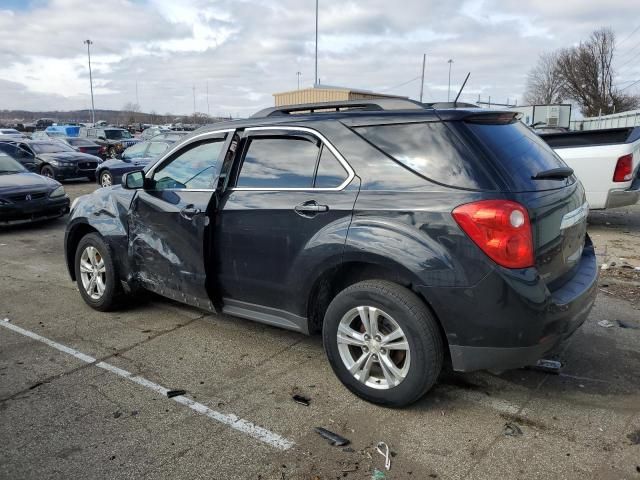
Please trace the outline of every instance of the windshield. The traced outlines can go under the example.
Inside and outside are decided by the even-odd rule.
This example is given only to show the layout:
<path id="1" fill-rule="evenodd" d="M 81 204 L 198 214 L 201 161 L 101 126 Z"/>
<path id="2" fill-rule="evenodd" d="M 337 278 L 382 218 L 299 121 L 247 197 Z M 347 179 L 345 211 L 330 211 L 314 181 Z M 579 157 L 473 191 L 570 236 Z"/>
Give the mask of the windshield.
<path id="1" fill-rule="evenodd" d="M 0 129 L 0 134 L 9 135 L 20 135 L 20 132 L 14 129 L 2 129 L 1 131 Z"/>
<path id="2" fill-rule="evenodd" d="M 57 143 L 33 143 L 29 145 L 37 154 L 44 153 L 72 152 L 76 152 L 73 149 L 65 144 L 56 142 Z"/>
<path id="3" fill-rule="evenodd" d="M 0 150 L 0 174 L 17 173 L 26 172 L 26 169 L 18 162 L 5 153 Z"/>
<path id="4" fill-rule="evenodd" d="M 132 138 L 131 134 L 128 131 L 124 130 L 105 130 L 105 135 L 107 139 L 111 140 L 115 140 Z"/>

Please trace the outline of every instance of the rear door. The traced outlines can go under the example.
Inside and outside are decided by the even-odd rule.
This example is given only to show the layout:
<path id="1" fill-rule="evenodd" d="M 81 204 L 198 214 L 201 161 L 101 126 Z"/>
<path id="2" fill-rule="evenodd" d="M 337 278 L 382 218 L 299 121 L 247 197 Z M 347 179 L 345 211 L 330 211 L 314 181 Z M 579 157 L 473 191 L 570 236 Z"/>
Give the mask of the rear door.
<path id="1" fill-rule="evenodd" d="M 139 280 L 148 289 L 177 300 L 200 307 L 213 309 L 211 302 L 213 272 L 208 270 L 211 264 L 208 260 L 212 246 L 210 226 L 212 221 L 211 215 L 215 207 L 215 192 L 219 171 L 227 144 L 228 131 L 198 136 L 155 166 L 146 175 L 145 188 L 138 191 L 132 203 L 129 221 L 129 253 Z"/>
<path id="2" fill-rule="evenodd" d="M 340 153 L 318 133 L 301 127 L 257 127 L 246 130 L 240 148 L 240 156 L 231 186 L 224 195 L 217 218 L 216 231 L 218 258 L 218 277 L 225 299 L 225 305 L 253 308 L 259 305 L 295 313 L 303 317 L 305 312 L 295 312 L 295 306 L 303 303 L 295 292 L 302 288 L 301 282 L 318 266 L 316 262 L 319 257 L 328 260 L 334 255 L 341 256 L 360 182 Z"/>

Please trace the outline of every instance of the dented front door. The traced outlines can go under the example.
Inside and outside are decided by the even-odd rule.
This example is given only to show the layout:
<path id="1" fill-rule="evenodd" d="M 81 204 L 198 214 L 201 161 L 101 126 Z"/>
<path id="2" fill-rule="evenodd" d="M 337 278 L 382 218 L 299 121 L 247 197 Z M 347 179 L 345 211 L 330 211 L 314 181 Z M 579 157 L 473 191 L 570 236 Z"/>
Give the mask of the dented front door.
<path id="1" fill-rule="evenodd" d="M 132 203 L 129 222 L 129 252 L 137 278 L 143 286 L 162 295 L 196 306 L 214 310 L 211 300 L 212 272 L 208 271 L 208 259 L 212 245 L 211 232 L 212 214 L 215 210 L 215 187 L 218 178 L 221 158 L 226 147 L 226 133 L 220 133 L 188 144 L 164 160 L 147 174 L 145 188 L 138 191 Z"/>

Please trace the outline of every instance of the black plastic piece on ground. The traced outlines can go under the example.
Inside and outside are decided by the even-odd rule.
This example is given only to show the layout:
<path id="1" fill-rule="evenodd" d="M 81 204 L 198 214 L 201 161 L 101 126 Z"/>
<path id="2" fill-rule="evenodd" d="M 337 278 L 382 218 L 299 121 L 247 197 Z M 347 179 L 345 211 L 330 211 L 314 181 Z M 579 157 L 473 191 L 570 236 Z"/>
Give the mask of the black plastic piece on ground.
<path id="1" fill-rule="evenodd" d="M 177 396 L 181 396 L 186 394 L 186 390 L 179 389 L 177 390 L 171 390 L 167 392 L 167 396 L 168 398 L 172 398 Z"/>
<path id="2" fill-rule="evenodd" d="M 309 406 L 310 402 L 310 399 L 300 395 L 296 394 L 297 395 L 293 395 L 292 398 L 295 402 L 305 406 Z"/>
<path id="3" fill-rule="evenodd" d="M 321 436 L 329 441 L 329 443 L 335 446 L 347 446 L 351 441 L 335 433 L 325 429 L 321 427 L 315 427 L 314 430 Z"/>

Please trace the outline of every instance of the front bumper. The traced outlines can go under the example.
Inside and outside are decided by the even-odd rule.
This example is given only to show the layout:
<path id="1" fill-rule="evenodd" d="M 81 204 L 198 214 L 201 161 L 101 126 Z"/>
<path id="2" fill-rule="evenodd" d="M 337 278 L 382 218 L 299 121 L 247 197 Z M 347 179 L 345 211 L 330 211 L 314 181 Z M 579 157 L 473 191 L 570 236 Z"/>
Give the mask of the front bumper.
<path id="1" fill-rule="evenodd" d="M 22 202 L 19 204 L 10 204 L 0 206 L 0 225 L 13 225 L 57 218 L 69 213 L 70 200 L 67 195 L 58 199 L 49 199 L 37 200 L 29 202 Z"/>
<path id="2" fill-rule="evenodd" d="M 475 286 L 467 288 L 438 288 L 418 287 L 422 294 L 428 299 L 443 325 L 448 340 L 454 370 L 460 371 L 491 370 L 504 370 L 531 365 L 573 334 L 586 319 L 595 301 L 597 291 L 598 269 L 593 244 L 588 240 L 579 263 L 571 279 L 555 291 L 550 291 L 535 268 L 515 271 L 496 269 Z"/>
<path id="3" fill-rule="evenodd" d="M 622 207 L 636 204 L 640 199 L 640 176 L 636 176 L 636 178 L 628 190 L 615 190 L 609 191 L 605 207 L 606 209 Z"/>

